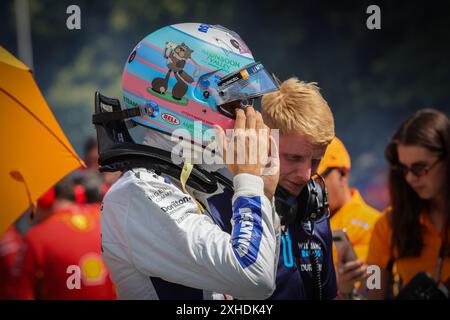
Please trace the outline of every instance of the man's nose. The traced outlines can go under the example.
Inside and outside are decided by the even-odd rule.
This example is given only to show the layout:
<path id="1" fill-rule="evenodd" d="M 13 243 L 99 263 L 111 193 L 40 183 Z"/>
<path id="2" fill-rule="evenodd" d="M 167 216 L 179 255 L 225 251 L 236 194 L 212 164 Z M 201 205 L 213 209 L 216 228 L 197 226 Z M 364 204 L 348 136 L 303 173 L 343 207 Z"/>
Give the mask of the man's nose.
<path id="1" fill-rule="evenodd" d="M 301 163 L 296 166 L 295 173 L 295 180 L 299 183 L 305 184 L 311 177 L 311 166 L 305 163 Z"/>

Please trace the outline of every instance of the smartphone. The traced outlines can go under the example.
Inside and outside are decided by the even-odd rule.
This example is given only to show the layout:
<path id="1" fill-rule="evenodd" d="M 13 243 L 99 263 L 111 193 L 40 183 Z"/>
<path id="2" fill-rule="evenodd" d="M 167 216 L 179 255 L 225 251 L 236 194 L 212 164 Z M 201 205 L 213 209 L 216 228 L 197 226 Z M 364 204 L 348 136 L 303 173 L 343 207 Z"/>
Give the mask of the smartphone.
<path id="1" fill-rule="evenodd" d="M 350 241 L 347 234 L 346 229 L 337 229 L 339 230 L 334 230 L 332 231 L 332 235 L 333 241 L 336 246 L 339 255 L 343 255 L 343 256 L 339 258 L 342 259 L 343 263 L 346 263 L 358 259 L 356 254 Z"/>

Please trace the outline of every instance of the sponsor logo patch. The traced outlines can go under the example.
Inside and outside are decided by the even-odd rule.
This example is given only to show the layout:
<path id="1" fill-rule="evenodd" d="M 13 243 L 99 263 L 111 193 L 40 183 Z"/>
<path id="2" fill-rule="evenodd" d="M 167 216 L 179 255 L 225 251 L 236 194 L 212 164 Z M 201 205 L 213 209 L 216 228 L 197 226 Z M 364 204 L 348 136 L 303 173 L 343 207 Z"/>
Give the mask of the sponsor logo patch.
<path id="1" fill-rule="evenodd" d="M 166 122 L 173 125 L 179 125 L 180 123 L 179 119 L 173 115 L 168 113 L 163 113 L 161 116 L 162 119 Z"/>
<path id="2" fill-rule="evenodd" d="M 241 196 L 236 199 L 233 204 L 233 219 L 235 223 L 235 227 L 233 228 L 232 239 L 233 250 L 237 259 L 243 268 L 247 268 L 255 262 L 258 256 L 262 233 L 262 223 L 261 202 L 260 197 L 243 197 Z"/>
<path id="3" fill-rule="evenodd" d="M 173 194 L 173 192 L 171 188 L 169 187 L 165 187 L 157 190 L 152 193 L 148 193 L 148 198 L 156 203 L 157 203 L 163 200 L 169 196 Z"/>
<path id="4" fill-rule="evenodd" d="M 79 265 L 81 269 L 82 278 L 85 285 L 89 286 L 102 285 L 105 281 L 107 273 L 106 269 L 100 255 L 96 253 L 88 253 L 81 258 Z"/>
<path id="5" fill-rule="evenodd" d="M 174 211 L 176 211 L 176 209 L 186 203 L 191 201 L 191 197 L 186 196 L 178 200 L 175 200 L 171 201 L 169 205 L 165 206 L 161 206 L 162 211 L 166 213 L 170 213 Z"/>
<path id="6" fill-rule="evenodd" d="M 239 208 L 238 210 L 241 217 L 242 221 L 240 225 L 240 236 L 237 242 L 237 246 L 236 250 L 241 258 L 247 254 L 250 246 L 250 240 L 252 235 L 253 227 L 254 222 L 253 221 L 252 212 L 250 208 Z"/>

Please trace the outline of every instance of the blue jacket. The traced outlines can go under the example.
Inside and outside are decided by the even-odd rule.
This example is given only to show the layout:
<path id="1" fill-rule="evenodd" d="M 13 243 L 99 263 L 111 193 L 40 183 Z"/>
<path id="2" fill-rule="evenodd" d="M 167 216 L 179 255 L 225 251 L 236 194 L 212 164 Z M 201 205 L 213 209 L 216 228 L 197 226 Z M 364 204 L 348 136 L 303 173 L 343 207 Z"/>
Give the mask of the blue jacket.
<path id="1" fill-rule="evenodd" d="M 307 300 L 314 299 L 315 288 L 313 280 L 311 261 L 309 254 L 310 228 L 310 223 L 293 223 L 287 226 L 281 237 L 280 254 L 277 271 L 275 293 L 268 299 L 285 300 Z M 311 240 L 319 262 L 319 270 L 321 270 L 322 296 L 323 300 L 334 299 L 337 295 L 337 285 L 332 253 L 332 235 L 328 218 L 325 216 L 320 220 L 315 223 Z M 208 204 L 215 222 L 225 231 L 231 232 L 231 218 L 232 214 L 231 203 L 232 192 L 226 189 L 224 193 L 208 198 Z"/>

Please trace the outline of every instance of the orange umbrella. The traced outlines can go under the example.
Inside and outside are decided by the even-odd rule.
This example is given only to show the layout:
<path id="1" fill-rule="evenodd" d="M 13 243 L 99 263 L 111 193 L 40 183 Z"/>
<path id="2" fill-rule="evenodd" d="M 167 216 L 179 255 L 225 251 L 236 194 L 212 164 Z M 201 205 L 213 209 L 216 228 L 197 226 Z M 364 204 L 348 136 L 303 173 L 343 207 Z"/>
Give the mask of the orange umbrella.
<path id="1" fill-rule="evenodd" d="M 84 164 L 71 145 L 52 113 L 34 80 L 29 68 L 0 46 L 0 206 L 0 236 L 13 221 L 31 206 L 35 204 L 37 199 L 67 174 Z"/>

